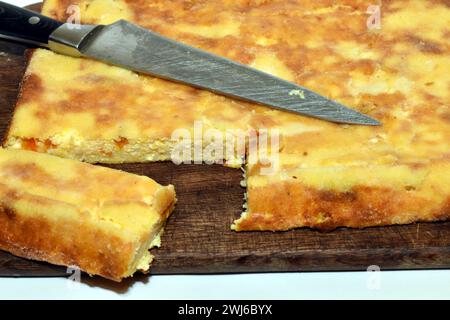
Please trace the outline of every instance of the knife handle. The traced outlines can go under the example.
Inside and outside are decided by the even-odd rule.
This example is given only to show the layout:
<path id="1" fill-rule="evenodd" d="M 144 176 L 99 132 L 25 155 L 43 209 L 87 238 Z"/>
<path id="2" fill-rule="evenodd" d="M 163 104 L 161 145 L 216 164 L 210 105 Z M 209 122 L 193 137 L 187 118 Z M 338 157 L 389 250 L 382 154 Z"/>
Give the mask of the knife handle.
<path id="1" fill-rule="evenodd" d="M 62 23 L 29 10 L 5 3 L 0 0 L 0 38 L 8 39 L 31 44 L 47 47 L 49 38 L 52 32 L 62 25 Z"/>

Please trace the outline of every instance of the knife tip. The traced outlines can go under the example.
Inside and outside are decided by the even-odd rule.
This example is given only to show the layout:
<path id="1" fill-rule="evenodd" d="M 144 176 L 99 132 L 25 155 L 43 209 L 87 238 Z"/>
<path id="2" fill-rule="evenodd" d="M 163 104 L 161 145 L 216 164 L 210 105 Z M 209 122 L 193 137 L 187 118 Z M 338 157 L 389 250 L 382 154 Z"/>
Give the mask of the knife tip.
<path id="1" fill-rule="evenodd" d="M 377 120 L 370 117 L 365 116 L 363 121 L 359 121 L 354 124 L 357 124 L 369 126 L 381 126 L 382 124 L 381 122 Z"/>
<path id="2" fill-rule="evenodd" d="M 343 117 L 340 119 L 347 119 L 342 122 L 349 124 L 359 125 L 370 126 L 381 126 L 382 124 L 381 122 L 369 116 L 358 111 L 345 106 L 343 106 L 346 110 L 345 114 L 347 118 Z"/>
<path id="3" fill-rule="evenodd" d="M 354 125 L 371 126 L 381 126 L 382 124 L 381 122 L 364 114 L 360 113 L 356 111 L 352 110 L 351 115 L 347 114 L 343 117 L 339 117 L 340 119 L 333 122 L 344 124 Z"/>
<path id="4" fill-rule="evenodd" d="M 383 124 L 381 122 L 373 118 L 354 109 L 335 101 L 331 100 L 327 98 L 322 98 L 325 99 L 323 106 L 324 105 L 327 112 L 322 111 L 319 117 L 325 120 L 337 123 L 353 125 L 374 126 L 380 126 Z"/>

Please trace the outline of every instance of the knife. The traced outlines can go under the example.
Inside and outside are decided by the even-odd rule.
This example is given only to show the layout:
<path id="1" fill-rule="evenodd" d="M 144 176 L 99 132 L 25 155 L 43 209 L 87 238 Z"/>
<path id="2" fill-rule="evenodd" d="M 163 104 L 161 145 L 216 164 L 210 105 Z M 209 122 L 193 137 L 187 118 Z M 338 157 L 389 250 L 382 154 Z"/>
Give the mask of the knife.
<path id="1" fill-rule="evenodd" d="M 204 89 L 234 98 L 333 122 L 349 124 L 370 125 L 381 125 L 378 121 L 298 85 L 230 60 L 181 43 L 165 37 L 124 20 L 108 25 L 76 25 L 57 21 L 29 10 L 5 3 L 0 1 L 0 38 L 18 41 L 44 47 L 61 54 L 77 57 L 91 58 L 138 72 Z"/>

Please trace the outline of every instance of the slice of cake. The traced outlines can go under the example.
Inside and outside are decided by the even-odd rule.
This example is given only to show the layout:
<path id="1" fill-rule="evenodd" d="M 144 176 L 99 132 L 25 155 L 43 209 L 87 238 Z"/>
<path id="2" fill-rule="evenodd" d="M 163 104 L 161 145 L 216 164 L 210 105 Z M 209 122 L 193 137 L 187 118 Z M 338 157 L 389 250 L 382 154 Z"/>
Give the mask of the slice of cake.
<path id="1" fill-rule="evenodd" d="M 175 194 L 173 186 L 164 187 L 149 178 L 102 167 L 29 151 L 0 149 L 0 249 L 22 257 L 49 262 L 58 265 L 75 266 L 91 275 L 98 275 L 113 280 L 118 281 L 131 276 L 138 270 L 146 272 L 152 260 L 149 249 L 160 245 L 160 235 L 175 203 Z"/>
<path id="2" fill-rule="evenodd" d="M 330 1 L 326 0 L 240 0 L 178 1 L 72 0 L 70 4 L 79 6 L 82 23 L 106 24 L 123 18 L 169 37 L 248 65 L 304 86 L 379 120 L 383 125 L 379 127 L 348 126 L 329 123 L 227 98 L 205 91 L 143 75 L 92 60 L 67 57 L 44 50 L 36 50 L 27 69 L 11 126 L 4 144 L 7 148 L 27 149 L 90 162 L 137 162 L 169 160 L 177 142 L 173 134 L 181 129 L 195 139 L 206 138 L 195 134 L 195 122 L 203 123 L 203 133 L 212 128 L 223 135 L 227 132 L 277 129 L 280 134 L 280 167 L 270 175 L 260 173 L 258 164 L 248 163 L 248 211 L 244 219 L 234 226 L 236 230 L 281 230 L 306 226 L 328 229 L 339 226 L 363 227 L 377 225 L 446 219 L 450 216 L 450 191 L 446 183 L 449 179 L 450 147 L 450 44 L 448 1 L 399 0 L 383 1 L 377 8 L 363 0 Z M 64 22 L 69 18 L 66 0 L 46 0 L 42 12 Z"/>
<path id="3" fill-rule="evenodd" d="M 238 231 L 254 230 L 265 231 L 274 231 L 287 230 L 301 226 L 328 231 L 340 227 L 349 227 L 358 228 L 399 224 L 406 224 L 419 221 L 431 221 L 448 220 L 450 213 L 450 185 L 448 178 L 450 174 L 450 162 L 446 159 L 436 159 L 427 161 L 422 164 L 412 163 L 397 164 L 393 161 L 366 164 L 342 165 L 338 163 L 322 166 L 294 165 L 288 161 L 293 160 L 300 163 L 303 158 L 308 158 L 307 154 L 287 155 L 282 154 L 280 168 L 274 174 L 266 175 L 260 174 L 260 164 L 248 165 L 244 184 L 247 189 L 245 211 L 240 218 L 234 222 L 232 229 Z"/>

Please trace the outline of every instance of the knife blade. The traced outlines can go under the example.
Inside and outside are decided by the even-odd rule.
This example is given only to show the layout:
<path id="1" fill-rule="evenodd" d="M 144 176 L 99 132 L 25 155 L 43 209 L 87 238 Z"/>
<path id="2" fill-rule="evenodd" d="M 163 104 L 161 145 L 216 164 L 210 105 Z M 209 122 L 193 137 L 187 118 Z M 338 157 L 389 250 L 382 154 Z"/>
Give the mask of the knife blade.
<path id="1" fill-rule="evenodd" d="M 379 121 L 327 98 L 306 88 L 247 66 L 188 45 L 173 40 L 124 20 L 108 25 L 82 25 L 64 24 L 30 11 L 0 2 L 0 37 L 36 44 L 50 49 L 58 53 L 79 57 L 87 57 L 142 73 L 185 84 L 234 98 L 337 123 L 368 125 L 380 125 Z"/>

